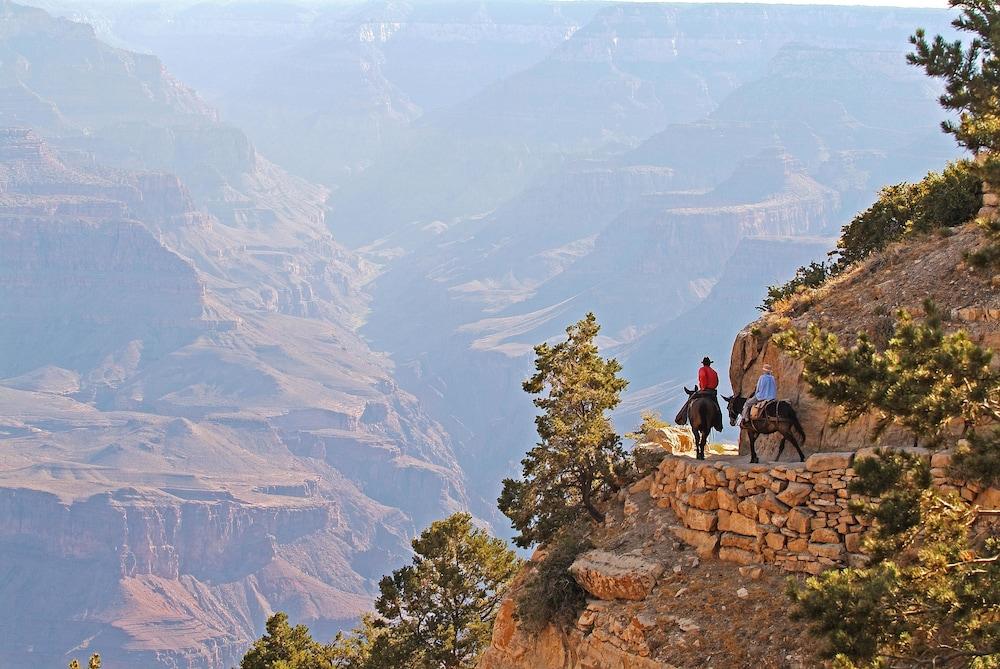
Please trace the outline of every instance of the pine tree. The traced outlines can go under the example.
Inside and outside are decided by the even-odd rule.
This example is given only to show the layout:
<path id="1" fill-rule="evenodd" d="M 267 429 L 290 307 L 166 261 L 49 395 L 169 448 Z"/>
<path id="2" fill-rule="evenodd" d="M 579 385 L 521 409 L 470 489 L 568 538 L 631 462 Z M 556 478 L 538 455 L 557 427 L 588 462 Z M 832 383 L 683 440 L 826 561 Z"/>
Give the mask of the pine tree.
<path id="1" fill-rule="evenodd" d="M 522 461 L 522 480 L 506 479 L 498 502 L 500 510 L 509 517 L 519 534 L 513 541 L 523 547 L 548 540 L 562 527 L 576 521 L 583 514 L 598 522 L 605 518 L 600 506 L 601 498 L 614 489 L 627 460 L 620 438 L 613 430 L 607 413 L 618 405 L 627 381 L 617 376 L 622 367 L 615 359 L 605 360 L 599 355 L 596 340 L 600 328 L 593 313 L 567 329 L 567 339 L 555 345 L 545 343 L 535 347 L 535 374 L 523 384 L 524 391 L 540 396 L 532 401 L 542 411 L 535 421 L 540 440 Z"/>
<path id="2" fill-rule="evenodd" d="M 287 614 L 278 611 L 266 621 L 266 633 L 257 640 L 241 661 L 240 669 L 327 669 L 331 666 L 328 649 L 313 639 L 308 628 L 304 625 L 290 626 Z"/>
<path id="3" fill-rule="evenodd" d="M 504 542 L 473 526 L 470 514 L 458 513 L 434 523 L 412 542 L 414 556 L 411 564 L 395 571 L 380 581 L 380 595 L 375 604 L 376 610 L 394 628 L 397 639 L 394 662 L 381 666 L 452 669 L 471 669 L 479 655 L 489 643 L 493 622 L 506 589 L 520 568 L 520 561 Z"/>
<path id="4" fill-rule="evenodd" d="M 930 487 L 927 463 L 906 453 L 883 453 L 881 458 L 867 458 L 854 463 L 858 478 L 851 484 L 851 492 L 872 497 L 870 501 L 855 504 L 853 511 L 876 521 L 876 531 L 864 541 L 871 560 L 865 567 L 831 570 L 790 587 L 796 616 L 808 622 L 813 633 L 827 640 L 826 653 L 839 669 L 907 667 L 994 669 L 1000 666 L 1000 538 L 993 533 L 981 536 L 969 531 L 976 513 L 953 493 L 947 495 Z"/>
<path id="5" fill-rule="evenodd" d="M 1000 420 L 1000 372 L 991 368 L 992 352 L 975 344 L 964 331 L 945 334 L 940 313 L 932 302 L 925 302 L 926 320 L 918 322 L 905 310 L 899 312 L 894 334 L 884 351 L 880 351 L 866 334 L 859 334 L 853 347 L 844 348 L 835 335 L 823 332 L 812 323 L 805 337 L 792 328 L 773 337 L 776 344 L 804 364 L 803 376 L 813 396 L 838 405 L 842 410 L 841 425 L 870 413 L 878 416 L 877 427 L 879 432 L 893 422 L 910 429 L 916 439 L 930 446 L 938 444 L 949 425 L 961 420 L 966 430 L 985 421 Z"/>
<path id="6" fill-rule="evenodd" d="M 1000 33 L 1000 6 L 991 0 L 949 0 L 949 6 L 960 10 L 960 14 L 951 23 L 960 32 L 971 34 L 971 40 L 965 45 L 961 40 L 949 41 L 940 35 L 928 41 L 924 29 L 918 29 L 910 39 L 915 51 L 907 56 L 909 62 L 924 69 L 928 76 L 943 79 L 946 91 L 940 98 L 941 106 L 959 114 L 958 122 L 947 120 L 942 123 L 942 129 L 955 136 L 958 143 L 976 153 L 985 150 L 992 153 L 1000 147 L 1000 117 L 997 94 L 1000 83 L 1000 59 L 997 55 L 996 40 Z"/>
<path id="7" fill-rule="evenodd" d="M 861 497 L 852 503 L 851 512 L 871 519 L 874 529 L 864 541 L 869 563 L 864 567 L 828 571 L 790 588 L 797 615 L 808 622 L 813 633 L 827 640 L 827 652 L 839 669 L 923 666 L 986 669 L 1000 667 L 1000 539 L 994 532 L 981 535 L 970 531 L 977 513 L 954 494 L 932 488 L 928 461 L 906 453 L 886 452 L 853 463 L 857 476 L 849 491 Z M 804 374 L 812 395 L 840 406 L 845 422 L 874 410 L 883 425 L 897 421 L 933 447 L 948 441 L 947 426 L 962 421 L 969 432 L 955 456 L 952 477 L 988 485 L 999 479 L 1000 435 L 990 427 L 1000 416 L 1000 373 L 990 367 L 991 352 L 974 344 L 963 331 L 945 334 L 937 309 L 926 303 L 927 320 L 919 323 L 903 311 L 886 349 L 880 350 L 864 335 L 847 350 L 833 336 L 811 326 L 805 338 L 792 329 L 774 337 L 780 346 L 804 363 Z M 990 430 L 983 436 L 976 428 Z"/>

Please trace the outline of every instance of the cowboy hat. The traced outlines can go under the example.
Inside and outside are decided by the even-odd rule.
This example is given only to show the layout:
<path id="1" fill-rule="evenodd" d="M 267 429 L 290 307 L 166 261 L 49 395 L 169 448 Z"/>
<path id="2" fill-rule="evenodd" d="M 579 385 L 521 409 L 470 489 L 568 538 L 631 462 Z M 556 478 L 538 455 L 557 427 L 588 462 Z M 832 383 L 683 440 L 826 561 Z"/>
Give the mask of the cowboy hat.
<path id="1" fill-rule="evenodd" d="M 705 356 L 702 361 L 703 366 L 704 365 L 709 365 L 713 364 L 714 360 L 713 362 L 708 356 Z"/>
<path id="2" fill-rule="evenodd" d="M 771 365 L 767 363 L 764 363 L 762 367 L 763 372 L 768 373 L 773 372 L 773 369 Z"/>

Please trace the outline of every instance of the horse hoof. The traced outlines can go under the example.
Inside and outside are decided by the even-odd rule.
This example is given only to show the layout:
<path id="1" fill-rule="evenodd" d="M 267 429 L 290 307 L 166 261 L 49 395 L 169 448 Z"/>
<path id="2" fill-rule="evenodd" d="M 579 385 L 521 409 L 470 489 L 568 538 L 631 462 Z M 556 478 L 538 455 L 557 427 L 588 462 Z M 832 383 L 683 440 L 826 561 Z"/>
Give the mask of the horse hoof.
<path id="1" fill-rule="evenodd" d="M 751 464 L 755 464 L 759 463 L 759 460 L 756 458 L 751 458 L 750 461 Z"/>

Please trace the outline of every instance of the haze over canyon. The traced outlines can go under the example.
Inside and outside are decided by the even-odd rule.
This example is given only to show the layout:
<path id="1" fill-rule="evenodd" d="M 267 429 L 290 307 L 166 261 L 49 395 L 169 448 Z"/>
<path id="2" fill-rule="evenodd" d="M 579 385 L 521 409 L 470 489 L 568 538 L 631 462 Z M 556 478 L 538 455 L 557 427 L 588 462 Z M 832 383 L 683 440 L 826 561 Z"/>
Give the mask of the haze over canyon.
<path id="1" fill-rule="evenodd" d="M 593 310 L 603 326 L 602 353 L 618 357 L 631 384 L 615 423 L 621 433 L 634 428 L 645 409 L 673 416 L 704 354 L 726 362 L 736 333 L 754 317 L 768 285 L 787 280 L 798 266 L 824 257 L 841 227 L 887 183 L 918 179 L 959 153 L 939 129 L 938 85 L 905 63 L 907 38 L 917 26 L 948 34 L 948 12 L 892 8 L 572 2 L 157 3 L 40 2 L 34 7 L 2 0 L 0 21 L 0 606 L 22 613 L 0 621 L 0 656 L 13 667 L 54 667 L 92 647 L 103 652 L 106 667 L 226 669 L 236 662 L 276 609 L 327 638 L 369 609 L 379 577 L 408 558 L 410 537 L 434 519 L 465 508 L 502 535 L 510 530 L 493 507 L 501 483 L 535 439 L 531 401 L 519 386 L 530 370 L 532 348 Z"/>

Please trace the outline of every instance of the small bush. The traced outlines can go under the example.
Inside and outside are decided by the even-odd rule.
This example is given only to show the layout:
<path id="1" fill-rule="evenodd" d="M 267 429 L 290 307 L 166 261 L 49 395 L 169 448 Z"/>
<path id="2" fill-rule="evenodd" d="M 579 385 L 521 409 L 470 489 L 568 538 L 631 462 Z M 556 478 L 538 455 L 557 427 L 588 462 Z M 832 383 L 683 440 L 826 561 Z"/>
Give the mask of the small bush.
<path id="1" fill-rule="evenodd" d="M 791 280 L 784 284 L 770 287 L 760 310 L 771 311 L 780 304 L 807 290 L 819 287 L 829 279 L 911 233 L 925 233 L 957 227 L 975 218 L 982 201 L 982 183 L 974 165 L 967 161 L 950 163 L 941 173 L 932 172 L 919 182 L 895 184 L 882 189 L 875 203 L 843 228 L 836 248 L 831 254 L 831 260 L 800 267 Z M 1000 259 L 1000 244 L 995 244 L 969 258 L 974 265 L 988 265 Z"/>
<path id="2" fill-rule="evenodd" d="M 966 260 L 975 267 L 980 268 L 985 268 L 1000 265 L 1000 220 L 996 219 L 987 219 L 980 222 L 981 226 L 987 234 L 988 242 L 983 248 L 971 253 L 967 255 Z"/>
<path id="3" fill-rule="evenodd" d="M 806 266 L 798 268 L 792 279 L 784 284 L 768 287 L 768 294 L 763 303 L 758 309 L 762 311 L 772 311 L 777 304 L 785 301 L 809 289 L 819 288 L 832 274 L 832 266 L 826 262 L 814 262 Z"/>
<path id="4" fill-rule="evenodd" d="M 523 628 L 529 632 L 538 632 L 550 624 L 561 625 L 572 624 L 586 604 L 586 593 L 569 572 L 569 568 L 579 555 L 594 547 L 583 528 L 569 527 L 552 539 L 544 558 L 526 578 L 517 601 L 517 616 Z"/>
<path id="5" fill-rule="evenodd" d="M 649 411 L 644 411 L 641 415 L 642 420 L 640 425 L 634 432 L 626 433 L 625 437 L 638 443 L 644 441 L 647 435 L 654 430 L 668 427 L 669 423 L 663 420 L 659 412 Z"/>

